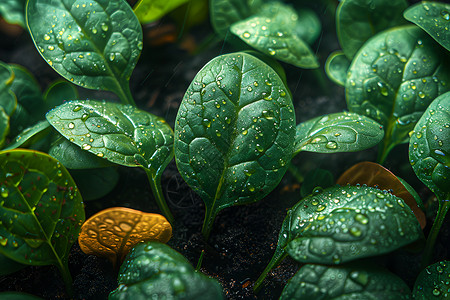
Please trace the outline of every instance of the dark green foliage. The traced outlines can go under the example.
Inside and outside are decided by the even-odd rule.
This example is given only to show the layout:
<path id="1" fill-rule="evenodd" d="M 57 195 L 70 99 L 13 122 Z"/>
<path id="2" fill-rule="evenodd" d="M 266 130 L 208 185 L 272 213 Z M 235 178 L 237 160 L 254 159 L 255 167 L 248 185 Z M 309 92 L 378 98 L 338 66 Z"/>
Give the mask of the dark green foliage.
<path id="1" fill-rule="evenodd" d="M 449 285 L 450 267 L 449 261 L 441 261 L 426 267 L 419 275 L 416 280 L 413 292 L 414 299 L 418 300 L 439 299 L 447 299 L 449 295 Z"/>

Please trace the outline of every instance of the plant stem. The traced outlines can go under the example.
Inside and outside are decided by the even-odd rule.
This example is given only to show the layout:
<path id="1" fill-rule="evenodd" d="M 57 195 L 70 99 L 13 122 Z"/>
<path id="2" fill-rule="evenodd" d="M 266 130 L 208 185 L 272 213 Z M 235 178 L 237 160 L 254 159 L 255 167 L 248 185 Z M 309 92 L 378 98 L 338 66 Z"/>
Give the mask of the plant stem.
<path id="1" fill-rule="evenodd" d="M 383 140 L 383 143 L 379 145 L 378 150 L 377 163 L 381 165 L 383 164 L 394 145 L 390 144 L 390 139 L 389 139 L 385 136 Z"/>
<path id="2" fill-rule="evenodd" d="M 205 255 L 205 250 L 202 250 L 202 251 L 199 258 L 195 271 L 199 271 L 201 267 L 203 261 L 204 253 Z"/>
<path id="3" fill-rule="evenodd" d="M 206 207 L 205 217 L 202 228 L 202 234 L 206 242 L 208 240 L 211 232 L 216 215 L 216 213 L 213 213 L 212 209 L 208 209 L 208 207 Z"/>
<path id="4" fill-rule="evenodd" d="M 260 289 L 263 282 L 269 272 L 275 267 L 288 255 L 287 252 L 282 249 L 277 248 L 271 260 L 257 280 L 253 286 L 253 290 L 256 294 Z"/>
<path id="5" fill-rule="evenodd" d="M 146 173 L 154 196 L 158 206 L 167 219 L 172 225 L 174 221 L 174 218 L 164 198 L 161 186 L 161 174 L 157 174 L 153 173 L 150 169 L 144 168 L 144 169 Z"/>
<path id="6" fill-rule="evenodd" d="M 421 269 L 423 269 L 427 267 L 431 261 L 435 243 L 441 227 L 445 219 L 446 214 L 450 207 L 450 200 L 440 200 L 439 203 L 438 211 L 430 232 L 428 236 L 423 256 L 422 258 Z M 447 195 L 447 198 L 450 198 L 450 195 Z"/>
<path id="7" fill-rule="evenodd" d="M 67 261 L 63 262 L 61 260 L 61 262 L 58 266 L 62 275 L 63 280 L 65 285 L 67 294 L 68 294 L 69 298 L 73 298 L 72 279 L 71 275 L 69 270 Z"/>

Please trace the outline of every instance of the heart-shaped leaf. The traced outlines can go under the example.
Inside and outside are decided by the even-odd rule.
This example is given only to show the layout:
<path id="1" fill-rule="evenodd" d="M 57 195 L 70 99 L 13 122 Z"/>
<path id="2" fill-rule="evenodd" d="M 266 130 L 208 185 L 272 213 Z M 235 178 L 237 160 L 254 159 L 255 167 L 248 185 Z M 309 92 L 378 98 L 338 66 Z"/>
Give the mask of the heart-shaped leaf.
<path id="1" fill-rule="evenodd" d="M 187 259 L 167 245 L 155 242 L 148 242 L 139 244 L 132 249 L 121 266 L 118 279 L 119 287 L 109 295 L 109 300 L 138 298 L 147 299 L 215 299 L 220 300 L 225 299 L 220 284 L 215 280 L 206 276 L 201 273 L 194 270 Z"/>
<path id="2" fill-rule="evenodd" d="M 209 2 L 211 23 L 216 33 L 222 38 L 226 37 L 227 34 L 232 24 L 245 19 L 249 17 L 255 13 L 260 9 L 262 4 L 262 0 L 210 0 Z"/>
<path id="3" fill-rule="evenodd" d="M 61 271 L 69 292 L 71 287 L 71 279 L 67 264 L 70 247 L 76 239 L 85 218 L 82 200 L 75 184 L 66 169 L 56 160 L 44 153 L 26 150 L 13 150 L 0 152 L 0 193 L 2 201 L 0 207 L 0 253 L 22 264 L 41 265 L 55 264 Z"/>
<path id="4" fill-rule="evenodd" d="M 409 141 L 408 133 L 413 129 L 415 124 L 433 99 L 450 89 L 450 61 L 444 58 L 448 55 L 445 50 L 440 47 L 422 30 L 416 26 L 403 26 L 386 31 L 377 35 L 366 43 L 360 50 L 350 66 L 348 78 L 346 84 L 346 98 L 348 107 L 350 111 L 369 116 L 384 126 L 385 136 L 379 157 L 379 162 L 382 163 L 391 149 L 396 145 Z"/>
<path id="5" fill-rule="evenodd" d="M 159 19 L 174 9 L 190 0 L 173 0 L 169 1 L 165 0 L 139 0 L 133 9 L 137 17 L 142 24 L 153 22 Z"/>
<path id="6" fill-rule="evenodd" d="M 403 14 L 406 19 L 420 27 L 424 30 L 440 44 L 450 52 L 450 34 L 449 30 L 450 22 L 450 4 L 436 1 L 424 1 L 408 8 Z"/>
<path id="7" fill-rule="evenodd" d="M 377 163 L 369 162 L 362 162 L 357 164 L 356 164 L 344 172 L 339 178 L 336 183 L 340 185 L 344 185 L 348 184 L 353 185 L 366 185 L 378 188 L 384 190 L 389 190 L 398 197 L 403 199 L 405 202 L 411 209 L 419 222 L 422 229 L 425 228 L 426 223 L 426 219 L 425 215 L 421 209 L 420 210 L 414 197 L 405 186 L 402 181 L 398 178 L 390 171 Z"/>
<path id="8" fill-rule="evenodd" d="M 305 68 L 317 68 L 319 65 L 313 53 L 307 44 L 303 41 L 295 30 L 299 18 L 296 12 L 290 7 L 280 2 L 273 2 L 267 4 L 256 14 L 244 20 L 234 23 L 231 27 L 231 32 L 238 36 L 245 42 L 254 48 L 281 61 L 286 62 L 298 67 Z"/>
<path id="9" fill-rule="evenodd" d="M 328 56 L 325 66 L 326 73 L 330 79 L 334 82 L 339 85 L 344 86 L 347 78 L 347 73 L 351 63 L 342 51 L 336 51 Z"/>
<path id="10" fill-rule="evenodd" d="M 172 235 L 172 228 L 169 222 L 162 215 L 142 212 L 137 210 L 121 207 L 114 207 L 100 211 L 88 219 L 83 225 L 78 240 L 82 251 L 87 254 L 91 254 L 108 258 L 114 264 L 122 262 L 124 258 L 133 247 L 140 242 L 152 240 L 167 243 Z"/>
<path id="11" fill-rule="evenodd" d="M 24 28 L 26 27 L 25 20 L 25 8 L 26 0 L 4 0 L 0 2 L 0 16 L 2 16 L 8 23 L 13 24 L 17 24 Z"/>
<path id="12" fill-rule="evenodd" d="M 269 271 L 276 265 L 288 254 L 296 260 L 302 263 L 339 264 L 365 257 L 369 257 L 388 253 L 415 241 L 423 236 L 420 226 L 411 210 L 402 199 L 384 191 L 366 186 L 352 186 L 348 185 L 343 187 L 339 186 L 328 188 L 324 190 L 318 189 L 311 195 L 303 199 L 288 211 L 287 216 L 283 222 L 274 256 L 260 277 L 255 284 L 255 288 L 257 289 Z"/>
<path id="13" fill-rule="evenodd" d="M 341 113 L 335 113 L 314 118 L 305 122 L 298 124 L 296 128 L 295 145 L 294 153 L 297 154 L 302 151 L 306 151 L 322 153 L 351 152 L 364 150 L 374 146 L 380 142 L 385 134 L 382 126 L 370 118 L 355 113 L 343 112 Z"/>
<path id="14" fill-rule="evenodd" d="M 427 267 L 421 272 L 417 278 L 413 291 L 414 299 L 418 300 L 439 299 L 447 299 L 449 295 L 448 279 L 450 275 L 450 261 L 441 261 Z"/>
<path id="15" fill-rule="evenodd" d="M 173 132 L 169 125 L 163 119 L 130 105 L 117 104 L 98 101 L 87 100 L 85 101 L 75 101 L 67 102 L 48 112 L 46 116 L 51 125 L 67 139 L 85 150 L 113 163 L 133 167 L 142 166 L 146 171 L 154 194 L 158 204 L 168 219 L 172 221 L 172 217 L 163 197 L 160 182 L 162 173 L 173 157 Z"/>
<path id="16" fill-rule="evenodd" d="M 406 22 L 402 17 L 403 10 L 407 8 L 408 4 L 406 0 L 380 0 L 376 1 L 368 0 L 342 0 L 339 5 L 336 14 L 336 23 L 339 42 L 347 58 L 351 60 L 366 41 L 377 33 L 394 26 L 402 25 Z"/>
<path id="17" fill-rule="evenodd" d="M 30 0 L 27 4 L 27 22 L 32 39 L 43 58 L 62 76 L 68 80 L 86 88 L 107 90 L 116 93 L 124 103 L 134 103 L 130 93 L 128 81 L 135 66 L 143 46 L 141 25 L 127 2 L 123 0 L 96 0 L 86 1 L 66 0 L 59 1 L 45 0 Z"/>
<path id="18" fill-rule="evenodd" d="M 407 300 L 411 299 L 411 293 L 409 287 L 402 279 L 377 265 L 369 263 L 351 263 L 340 266 L 327 266 L 306 264 L 291 278 L 285 287 L 281 295 L 280 300 L 287 300 L 294 299 L 298 300 L 321 299 L 401 299 Z"/>
<path id="19" fill-rule="evenodd" d="M 295 117 L 291 98 L 286 86 L 276 72 L 260 60 L 246 53 L 234 53 L 216 57 L 200 70 L 189 87 L 180 106 L 176 121 L 174 146 L 177 165 L 184 179 L 202 198 L 206 206 L 206 213 L 203 229 L 204 237 L 208 236 L 217 213 L 224 208 L 234 205 L 255 202 L 267 195 L 280 181 L 292 156 L 295 127 Z"/>

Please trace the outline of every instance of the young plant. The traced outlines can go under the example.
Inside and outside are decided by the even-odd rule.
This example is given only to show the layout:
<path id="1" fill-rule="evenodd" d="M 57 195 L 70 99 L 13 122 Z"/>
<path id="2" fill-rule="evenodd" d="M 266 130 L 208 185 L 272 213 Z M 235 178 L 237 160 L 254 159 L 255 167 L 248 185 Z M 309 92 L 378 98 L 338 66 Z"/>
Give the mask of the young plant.
<path id="1" fill-rule="evenodd" d="M 427 242 L 422 261 L 422 267 L 427 266 L 431 259 L 434 246 L 438 234 L 447 212 L 450 207 L 450 142 L 450 91 L 434 100 L 427 109 L 417 123 L 411 135 L 409 147 L 409 159 L 413 169 L 418 178 L 435 194 L 439 202 L 439 206 L 436 217 L 428 237 Z"/>
<path id="2" fill-rule="evenodd" d="M 206 207 L 206 213 L 202 231 L 205 238 L 209 236 L 215 217 L 219 211 L 229 206 L 250 203 L 260 200 L 276 187 L 286 171 L 293 152 L 295 132 L 295 117 L 290 93 L 279 75 L 269 66 L 257 58 L 247 53 L 238 52 L 217 57 L 212 60 L 200 70 L 186 92 L 179 109 L 176 121 L 174 146 L 177 166 L 184 180 L 202 197 Z"/>
<path id="3" fill-rule="evenodd" d="M 216 281 L 195 270 L 183 256 L 168 246 L 157 242 L 147 242 L 136 245 L 127 256 L 125 261 L 121 266 L 118 279 L 119 287 L 110 294 L 109 300 L 138 298 L 147 299 L 163 298 L 168 299 L 225 299 L 220 284 Z"/>
<path id="4" fill-rule="evenodd" d="M 0 206 L 0 253 L 8 258 L 21 264 L 34 265 L 46 265 L 53 264 L 57 266 L 61 272 L 67 291 L 71 295 L 72 281 L 68 266 L 68 257 L 70 248 L 77 238 L 82 224 L 85 218 L 82 200 L 75 184 L 66 169 L 56 160 L 44 153 L 27 150 L 12 150 L 0 152 L 0 195 L 2 200 Z"/>

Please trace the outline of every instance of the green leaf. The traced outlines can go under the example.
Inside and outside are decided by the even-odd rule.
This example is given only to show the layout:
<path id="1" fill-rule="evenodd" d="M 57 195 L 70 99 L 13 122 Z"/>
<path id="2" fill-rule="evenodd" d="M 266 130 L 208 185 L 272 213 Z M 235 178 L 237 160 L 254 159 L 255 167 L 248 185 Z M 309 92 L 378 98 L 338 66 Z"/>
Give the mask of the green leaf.
<path id="1" fill-rule="evenodd" d="M 63 104 L 64 101 L 75 100 L 79 98 L 77 88 L 76 90 L 75 86 L 63 80 L 57 80 L 50 85 L 44 93 L 43 97 L 46 108 L 47 111 L 52 109 L 57 106 Z"/>
<path id="2" fill-rule="evenodd" d="M 424 30 L 434 39 L 450 52 L 450 34 L 449 30 L 450 20 L 450 4 L 438 2 L 423 1 L 422 2 L 410 7 L 404 11 L 404 15 L 405 19 L 415 24 Z"/>
<path id="3" fill-rule="evenodd" d="M 292 8 L 279 2 L 273 2 L 265 5 L 260 12 L 244 20 L 234 23 L 231 27 L 231 32 L 236 35 L 245 42 L 254 48 L 281 61 L 303 68 L 317 68 L 319 65 L 313 53 L 309 47 L 299 36 L 295 30 L 298 20 L 298 15 Z"/>
<path id="4" fill-rule="evenodd" d="M 349 60 L 351 60 L 368 39 L 380 32 L 391 27 L 406 24 L 401 13 L 407 8 L 408 4 L 406 0 L 382 0 L 378 1 L 366 0 L 342 0 L 339 5 L 336 14 L 336 22 L 338 39 L 343 51 Z"/>
<path id="5" fill-rule="evenodd" d="M 319 36 L 321 32 L 322 28 L 319 17 L 317 15 L 313 10 L 307 9 L 302 9 L 297 12 L 298 14 L 298 21 L 296 22 L 296 26 L 294 30 L 299 37 L 299 38 L 303 40 L 310 45 L 314 43 Z"/>
<path id="6" fill-rule="evenodd" d="M 162 173 L 173 157 L 173 132 L 170 126 L 161 118 L 139 109 L 131 105 L 127 105 L 97 101 L 87 100 L 66 102 L 47 113 L 47 119 L 54 128 L 67 139 L 84 150 L 88 151 L 113 163 L 131 167 L 143 166 L 149 178 L 149 182 L 159 206 L 169 220 L 173 221 L 172 217 L 163 197 L 160 182 Z"/>
<path id="7" fill-rule="evenodd" d="M 30 294 L 19 292 L 1 292 L 0 294 L 0 298 L 3 300 L 44 300 L 41 298 Z"/>
<path id="8" fill-rule="evenodd" d="M 0 254 L 0 263 L 2 267 L 0 269 L 0 276 L 8 275 L 18 271 L 26 267 L 26 265 L 17 262 L 9 258 L 2 254 Z M 0 295 L 1 297 L 1 292 Z M 5 298 L 0 298 L 3 299 Z"/>
<path id="9" fill-rule="evenodd" d="M 232 24 L 245 19 L 256 13 L 260 8 L 262 4 L 262 0 L 209 0 L 210 14 L 211 23 L 215 31 L 221 38 L 225 38 Z"/>
<path id="10" fill-rule="evenodd" d="M 99 157 L 87 151 L 83 151 L 80 147 L 61 136 L 60 136 L 56 142 L 54 142 L 49 150 L 48 154 L 56 159 L 68 169 L 90 169 L 101 168 L 113 165 L 112 163 L 105 159 Z"/>
<path id="11" fill-rule="evenodd" d="M 19 147 L 23 148 L 33 144 L 38 141 L 48 136 L 50 132 L 51 127 L 47 120 L 42 120 L 44 121 L 39 122 L 31 127 L 28 128 L 23 131 L 15 138 L 11 144 L 4 148 L 4 150 L 11 150 Z"/>
<path id="12" fill-rule="evenodd" d="M 14 73 L 9 65 L 4 63 L 0 61 L 0 107 L 2 107 L 8 116 L 11 116 L 14 112 L 16 108 L 17 104 L 17 100 L 15 95 L 10 88 L 13 82 L 15 77 Z"/>
<path id="13" fill-rule="evenodd" d="M 9 132 L 10 127 L 9 122 L 9 117 L 4 110 L 3 107 L 0 106 L 0 148 L 4 143 L 6 138 Z"/>
<path id="14" fill-rule="evenodd" d="M 275 253 L 271 261 L 255 284 L 256 288 L 261 284 L 266 274 L 288 254 L 300 263 L 339 264 L 359 259 L 388 253 L 413 242 L 424 236 L 417 220 L 410 208 L 402 199 L 384 191 L 366 186 L 348 186 L 337 186 L 331 187 L 324 190 L 316 189 L 313 194 L 299 201 L 294 207 L 289 210 L 281 228 Z"/>
<path id="15" fill-rule="evenodd" d="M 2 0 L 0 3 L 0 16 L 2 16 L 8 23 L 13 24 L 17 24 L 24 28 L 26 28 L 25 21 L 25 8 L 26 0 Z"/>
<path id="16" fill-rule="evenodd" d="M 411 299 L 411 292 L 408 286 L 402 279 L 383 268 L 371 263 L 353 263 L 340 266 L 331 266 L 313 265 L 309 264 L 302 266 L 298 272 L 289 280 L 281 295 L 280 300 L 307 300 L 311 299 L 320 300 L 333 299 L 337 300 L 352 299 L 387 299 L 391 300 L 402 299 Z"/>
<path id="17" fill-rule="evenodd" d="M 156 21 L 171 11 L 190 0 L 173 0 L 169 1 L 165 0 L 139 0 L 135 6 L 133 10 L 140 22 L 140 23 L 145 24 Z"/>
<path id="18" fill-rule="evenodd" d="M 74 169 L 70 170 L 71 175 L 76 183 L 84 201 L 89 201 L 98 199 L 103 197 L 112 191 L 115 187 L 120 177 L 118 172 L 115 167 L 107 167 L 105 168 L 92 169 L 84 170 L 76 170 Z"/>
<path id="19" fill-rule="evenodd" d="M 384 136 L 384 132 L 381 125 L 369 118 L 355 113 L 343 112 L 341 113 L 335 113 L 314 118 L 305 122 L 298 124 L 296 129 L 295 146 L 294 154 L 297 154 L 302 151 L 306 151 L 322 153 L 349 152 L 361 151 L 372 147 L 380 142 Z"/>
<path id="20" fill-rule="evenodd" d="M 434 100 L 430 105 L 417 123 L 411 136 L 409 147 L 409 159 L 413 169 L 417 176 L 429 189 L 433 191 L 440 200 L 447 200 L 450 193 L 450 95 L 450 91 Z"/>
<path id="21" fill-rule="evenodd" d="M 32 39 L 43 58 L 62 76 L 72 82 L 86 88 L 107 90 L 116 93 L 123 103 L 134 103 L 129 90 L 129 79 L 138 59 L 143 46 L 141 25 L 127 2 L 123 0 L 117 0 L 112 2 L 108 0 L 94 0 L 87 2 L 78 2 L 74 0 L 53 1 L 49 0 L 30 0 L 27 5 L 27 22 Z"/>
<path id="22" fill-rule="evenodd" d="M 398 180 L 402 183 L 405 188 L 411 195 L 415 200 L 419 208 L 423 211 L 425 211 L 425 207 L 419 195 L 411 185 L 403 179 L 397 176 Z"/>
<path id="23" fill-rule="evenodd" d="M 175 128 L 175 155 L 178 168 L 185 181 L 201 196 L 206 206 L 206 213 L 203 231 L 205 237 L 209 235 L 216 214 L 222 209 L 230 206 L 255 202 L 263 198 L 278 184 L 286 170 L 292 155 L 295 132 L 295 117 L 290 93 L 276 72 L 257 58 L 245 53 L 233 53 L 216 57 L 200 70 L 189 87 L 183 99 L 177 116 Z"/>
<path id="24" fill-rule="evenodd" d="M 396 145 L 407 142 L 409 138 L 408 134 L 414 126 L 432 100 L 450 89 L 450 66 L 446 51 L 440 47 L 419 28 L 415 26 L 404 26 L 380 33 L 365 44 L 351 64 L 346 85 L 346 98 L 348 107 L 350 111 L 368 116 L 384 126 L 385 136 L 379 161 L 382 162 L 392 148 Z"/>
<path id="25" fill-rule="evenodd" d="M 326 73 L 330 79 L 334 82 L 339 85 L 344 86 L 347 79 L 347 74 L 351 63 L 342 51 L 336 51 L 331 53 L 327 60 L 325 65 L 325 69 Z"/>
<path id="26" fill-rule="evenodd" d="M 214 299 L 225 299 L 220 284 L 215 280 L 206 276 L 199 272 L 195 271 L 187 259 L 167 245 L 156 242 L 145 242 L 137 245 L 130 251 L 120 269 L 118 280 L 119 287 L 109 295 L 109 300 L 138 298 L 147 299 L 197 299 L 201 300 Z"/>
<path id="27" fill-rule="evenodd" d="M 316 187 L 327 188 L 334 185 L 334 179 L 332 174 L 330 171 L 318 168 L 307 173 L 303 182 L 301 186 L 300 193 L 302 198 L 312 193 Z"/>
<path id="28" fill-rule="evenodd" d="M 448 298 L 449 294 L 448 285 L 448 279 L 450 275 L 450 262 L 444 260 L 431 265 L 422 270 L 418 277 L 417 277 L 413 292 L 414 299 L 418 300 L 439 299 L 444 299 Z"/>
<path id="29" fill-rule="evenodd" d="M 0 253 L 22 264 L 39 265 L 45 265 L 54 264 L 60 269 L 67 287 L 71 288 L 71 279 L 67 264 L 70 248 L 77 238 L 81 226 L 85 219 L 82 200 L 75 184 L 66 169 L 56 160 L 44 153 L 26 150 L 13 150 L 0 152 L 0 195 L 2 199 L 0 207 Z"/>

